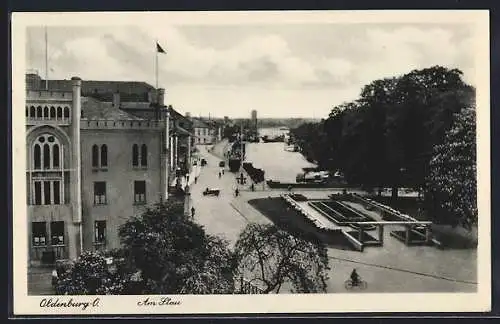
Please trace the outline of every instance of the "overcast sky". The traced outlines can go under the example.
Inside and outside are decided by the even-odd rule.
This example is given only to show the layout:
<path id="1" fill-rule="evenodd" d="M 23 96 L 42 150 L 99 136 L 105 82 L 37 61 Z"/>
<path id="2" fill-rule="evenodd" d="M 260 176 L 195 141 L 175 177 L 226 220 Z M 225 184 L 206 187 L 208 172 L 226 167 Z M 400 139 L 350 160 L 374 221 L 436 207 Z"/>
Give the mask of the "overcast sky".
<path id="1" fill-rule="evenodd" d="M 154 29 L 146 27 L 48 27 L 48 38 L 49 79 L 68 79 L 75 75 L 88 80 L 124 80 L 145 81 L 155 86 L 155 38 L 168 53 L 159 55 L 159 86 L 167 89 L 166 102 L 182 113 L 189 112 L 194 115 L 249 117 L 251 109 L 256 109 L 260 117 L 326 117 L 333 106 L 357 98 L 362 86 L 377 78 L 394 76 L 409 72 L 413 69 L 440 65 L 463 70 L 465 81 L 473 85 L 474 57 L 473 32 L 466 25 L 338 24 L 298 25 L 286 25 L 202 26 L 186 25 L 166 26 Z M 45 78 L 45 51 L 44 28 L 29 27 L 27 35 L 27 68 L 37 70 Z"/>

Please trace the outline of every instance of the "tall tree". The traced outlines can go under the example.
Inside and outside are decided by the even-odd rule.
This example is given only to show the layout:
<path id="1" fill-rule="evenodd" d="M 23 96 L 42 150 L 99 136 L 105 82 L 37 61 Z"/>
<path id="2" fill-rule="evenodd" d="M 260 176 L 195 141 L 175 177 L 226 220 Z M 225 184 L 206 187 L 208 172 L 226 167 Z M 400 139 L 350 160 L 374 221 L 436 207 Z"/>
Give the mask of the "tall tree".
<path id="1" fill-rule="evenodd" d="M 131 273 L 120 271 L 114 272 L 109 270 L 104 253 L 97 252 L 83 252 L 75 262 L 64 272 L 59 275 L 55 288 L 56 294 L 61 295 L 116 295 L 126 293 L 130 282 Z"/>
<path id="2" fill-rule="evenodd" d="M 285 282 L 289 282 L 297 293 L 326 292 L 327 271 L 329 270 L 326 246 L 319 242 L 312 242 L 279 229 L 273 225 L 249 224 L 242 232 L 237 242 L 235 251 L 238 262 L 238 273 L 242 275 L 253 284 L 262 287 L 264 293 L 278 293 Z"/>
<path id="3" fill-rule="evenodd" d="M 441 129 L 438 125 L 444 126 L 447 130 L 451 124 L 442 122 L 443 108 L 452 113 L 457 112 L 468 104 L 468 100 L 462 101 L 462 93 L 470 88 L 461 80 L 462 72 L 456 69 L 449 69 L 439 66 L 435 66 L 420 70 L 414 70 L 398 78 L 398 82 L 393 94 L 394 104 L 389 112 L 390 117 L 387 124 L 388 162 L 392 166 L 394 186 L 403 185 L 421 189 L 424 185 L 433 146 L 441 142 L 439 138 L 434 131 Z M 455 104 L 451 104 L 450 98 L 455 98 Z M 397 196 L 397 190 L 393 190 L 393 197 Z"/>
<path id="4" fill-rule="evenodd" d="M 155 294 L 178 294 L 185 293 L 208 294 L 232 293 L 234 288 L 233 272 L 234 268 L 234 259 L 226 241 L 206 234 L 203 227 L 193 222 L 190 217 L 185 216 L 182 202 L 172 201 L 167 201 L 147 210 L 144 214 L 130 218 L 119 230 L 124 251 L 128 253 L 128 257 L 135 266 L 140 271 L 145 284 L 145 292 Z"/>
<path id="5" fill-rule="evenodd" d="M 304 155 L 310 159 L 318 161 L 319 165 L 330 169 L 339 168 L 345 175 L 348 182 L 369 187 L 392 187 L 393 198 L 397 198 L 398 190 L 402 186 L 422 189 L 429 174 L 429 164 L 434 146 L 442 142 L 446 131 L 450 128 L 453 114 L 472 104 L 475 99 L 474 89 L 463 82 L 461 70 L 449 69 L 439 66 L 434 66 L 420 70 L 414 70 L 401 76 L 376 80 L 363 87 L 357 100 L 334 107 L 328 118 L 318 124 L 305 124 L 294 130 L 294 135 L 302 148 Z"/>
<path id="6" fill-rule="evenodd" d="M 477 208 L 476 155 L 476 124 L 474 108 L 465 108 L 460 113 L 455 115 L 455 121 L 452 128 L 447 133 L 443 143 L 435 147 L 433 157 L 430 164 L 430 174 L 428 178 L 427 192 L 426 196 L 429 208 L 436 221 L 453 225 L 460 225 L 469 229 L 477 223 L 478 212 Z"/>

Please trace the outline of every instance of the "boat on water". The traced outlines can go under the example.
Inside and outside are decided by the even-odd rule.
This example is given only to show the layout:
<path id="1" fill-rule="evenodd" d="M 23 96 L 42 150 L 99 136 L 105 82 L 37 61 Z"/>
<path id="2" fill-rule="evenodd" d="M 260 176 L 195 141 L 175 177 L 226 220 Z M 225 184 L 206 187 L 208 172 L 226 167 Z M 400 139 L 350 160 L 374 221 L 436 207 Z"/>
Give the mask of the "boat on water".
<path id="1" fill-rule="evenodd" d="M 284 142 L 284 135 L 280 135 L 272 138 L 266 135 L 261 137 L 263 142 L 266 143 L 283 142 Z"/>

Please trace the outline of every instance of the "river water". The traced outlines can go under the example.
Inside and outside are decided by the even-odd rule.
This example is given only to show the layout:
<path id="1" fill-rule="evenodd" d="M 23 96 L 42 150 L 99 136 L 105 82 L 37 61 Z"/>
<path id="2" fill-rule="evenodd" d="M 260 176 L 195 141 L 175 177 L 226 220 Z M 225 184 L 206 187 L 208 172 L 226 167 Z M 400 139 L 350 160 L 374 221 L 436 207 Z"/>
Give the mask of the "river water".
<path id="1" fill-rule="evenodd" d="M 263 169 L 265 172 L 265 176 L 266 180 L 271 180 L 283 182 L 295 182 L 296 176 L 299 173 L 303 172 L 302 168 L 307 167 L 315 167 L 315 165 L 309 162 L 298 152 L 285 151 L 285 143 L 281 142 L 277 142 L 275 143 L 248 143 L 246 147 L 246 162 L 252 162 L 254 167 Z M 258 134 L 272 136 L 277 136 L 287 132 L 276 128 L 260 128 Z"/>
<path id="2" fill-rule="evenodd" d="M 281 129 L 277 127 L 271 127 L 267 128 L 259 128 L 258 130 L 259 136 L 267 136 L 271 138 L 286 134 L 287 132 L 288 134 L 288 129 Z"/>

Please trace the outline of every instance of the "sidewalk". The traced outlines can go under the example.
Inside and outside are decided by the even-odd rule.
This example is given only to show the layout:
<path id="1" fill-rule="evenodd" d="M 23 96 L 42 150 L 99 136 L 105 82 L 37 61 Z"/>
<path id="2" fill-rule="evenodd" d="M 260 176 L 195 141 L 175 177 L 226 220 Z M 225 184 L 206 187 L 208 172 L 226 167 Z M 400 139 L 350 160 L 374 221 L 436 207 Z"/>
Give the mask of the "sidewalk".
<path id="1" fill-rule="evenodd" d="M 269 219 L 248 203 L 248 197 L 244 198 L 246 197 L 235 197 L 230 203 L 231 207 L 242 217 L 248 222 L 250 223 L 269 224 L 273 224 Z"/>
<path id="2" fill-rule="evenodd" d="M 180 180 L 181 180 L 181 187 L 184 191 L 185 189 L 187 184 L 190 188 L 193 183 L 194 183 L 195 179 L 195 178 L 199 176 L 201 172 L 201 167 L 198 165 L 194 165 L 196 166 L 193 166 L 191 171 L 189 175 L 189 179 L 188 180 L 186 176 L 182 176 Z M 174 177 L 170 185 L 174 187 L 176 186 L 178 177 Z"/>

